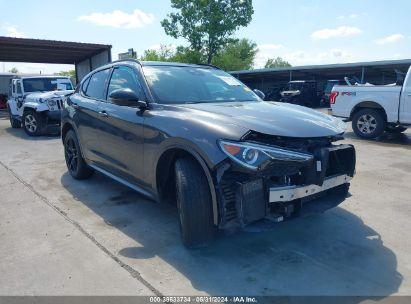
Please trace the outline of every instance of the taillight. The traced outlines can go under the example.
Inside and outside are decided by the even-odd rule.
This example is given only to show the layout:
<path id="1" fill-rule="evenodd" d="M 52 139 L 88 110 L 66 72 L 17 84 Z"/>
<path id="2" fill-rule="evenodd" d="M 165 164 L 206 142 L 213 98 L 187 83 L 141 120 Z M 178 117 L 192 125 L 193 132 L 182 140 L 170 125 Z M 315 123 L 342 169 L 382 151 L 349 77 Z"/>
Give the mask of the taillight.
<path id="1" fill-rule="evenodd" d="M 333 91 L 332 91 L 330 95 L 330 104 L 334 104 L 338 95 L 339 95 L 339 92 Z"/>

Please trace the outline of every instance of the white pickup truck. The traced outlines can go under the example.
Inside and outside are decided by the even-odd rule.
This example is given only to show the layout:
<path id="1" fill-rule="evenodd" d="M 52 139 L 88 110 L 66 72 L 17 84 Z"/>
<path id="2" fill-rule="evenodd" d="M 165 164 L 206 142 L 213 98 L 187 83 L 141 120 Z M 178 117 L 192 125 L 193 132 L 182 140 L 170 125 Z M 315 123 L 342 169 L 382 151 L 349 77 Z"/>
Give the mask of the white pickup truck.
<path id="1" fill-rule="evenodd" d="M 397 85 L 338 85 L 333 87 L 330 97 L 330 103 L 332 111 L 332 115 L 342 118 L 347 121 L 352 121 L 352 129 L 358 137 L 370 139 L 379 137 L 384 131 L 392 133 L 399 133 L 404 131 L 411 126 L 411 67 L 406 75 L 403 86 Z"/>

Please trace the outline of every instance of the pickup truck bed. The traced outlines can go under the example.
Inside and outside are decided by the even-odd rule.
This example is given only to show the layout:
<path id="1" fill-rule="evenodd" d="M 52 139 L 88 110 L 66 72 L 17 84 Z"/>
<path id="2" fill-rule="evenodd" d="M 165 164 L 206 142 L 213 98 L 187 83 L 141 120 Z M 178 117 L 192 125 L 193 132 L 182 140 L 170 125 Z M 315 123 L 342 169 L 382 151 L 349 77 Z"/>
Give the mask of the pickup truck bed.
<path id="1" fill-rule="evenodd" d="M 367 106 L 363 103 L 374 102 L 384 108 L 387 118 L 387 122 L 397 123 L 398 119 L 398 111 L 400 99 L 401 86 L 334 86 L 333 92 L 339 92 L 334 104 L 331 104 L 333 115 L 344 118 L 348 118 L 352 117 L 353 111 L 359 107 Z"/>
<path id="2" fill-rule="evenodd" d="M 411 124 L 411 69 L 409 69 L 403 86 L 395 85 L 376 86 L 372 85 L 337 85 L 333 87 L 330 97 L 330 104 L 332 111 L 332 115 L 342 118 L 347 121 L 352 121 L 353 130 L 359 137 L 366 138 L 377 138 L 385 132 L 397 133 L 405 131 Z"/>

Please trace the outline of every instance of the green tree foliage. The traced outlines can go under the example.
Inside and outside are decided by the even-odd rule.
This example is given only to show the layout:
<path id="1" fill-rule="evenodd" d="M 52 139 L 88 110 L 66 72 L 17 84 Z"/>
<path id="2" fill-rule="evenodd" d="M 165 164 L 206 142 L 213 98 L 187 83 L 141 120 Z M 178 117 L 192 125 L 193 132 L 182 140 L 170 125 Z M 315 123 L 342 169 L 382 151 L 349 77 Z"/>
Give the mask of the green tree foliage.
<path id="1" fill-rule="evenodd" d="M 194 63 L 200 63 L 204 62 L 204 59 L 200 52 L 192 51 L 189 47 L 179 46 L 177 48 L 170 46 L 165 45 L 161 45 L 159 49 L 153 49 L 145 50 L 143 55 L 140 58 L 140 60 L 145 61 L 160 61 L 171 62 Z"/>
<path id="2" fill-rule="evenodd" d="M 217 52 L 229 42 L 232 34 L 239 28 L 248 25 L 252 18 L 253 12 L 252 0 L 171 0 L 171 5 L 175 12 L 169 14 L 161 23 L 167 35 L 177 38 L 182 37 L 188 40 L 190 44 L 191 50 L 204 55 L 207 63 L 211 63 L 213 58 Z"/>
<path id="3" fill-rule="evenodd" d="M 247 39 L 243 39 L 239 40 L 235 40 L 229 43 L 222 48 L 215 56 L 212 61 L 213 65 L 217 66 L 224 70 L 228 71 L 250 69 L 253 67 L 253 63 L 256 55 L 258 51 L 257 46 L 255 43 Z"/>
<path id="4" fill-rule="evenodd" d="M 292 67 L 292 65 L 288 62 L 280 57 L 278 57 L 274 59 L 268 59 L 265 65 L 265 68 L 283 68 Z"/>
<path id="5" fill-rule="evenodd" d="M 172 61 L 172 57 L 174 56 L 174 51 L 172 47 L 173 46 L 161 45 L 160 44 L 160 48 L 157 50 L 153 49 L 145 50 L 143 55 L 140 58 L 140 60 L 145 61 Z"/>
<path id="6" fill-rule="evenodd" d="M 257 45 L 253 42 L 247 39 L 243 39 L 239 40 L 232 40 L 219 51 L 214 57 L 212 61 L 212 64 L 226 71 L 248 69 L 252 68 L 254 59 L 257 52 Z M 179 46 L 177 48 L 173 48 L 170 46 L 161 45 L 157 51 L 152 49 L 144 51 L 144 53 L 139 59 L 143 61 L 157 61 L 176 62 L 198 64 L 207 62 L 206 56 L 200 52 L 193 50 L 189 47 Z"/>
<path id="7" fill-rule="evenodd" d="M 15 74 L 19 73 L 18 69 L 15 67 L 14 67 L 8 71 L 11 73 L 15 73 Z"/>
<path id="8" fill-rule="evenodd" d="M 75 70 L 70 70 L 68 71 L 61 71 L 57 73 L 56 74 L 56 75 L 61 76 L 66 76 L 70 77 L 75 78 L 76 76 Z"/>
<path id="9" fill-rule="evenodd" d="M 171 61 L 176 62 L 188 63 L 195 64 L 200 64 L 205 62 L 206 60 L 204 55 L 200 52 L 193 50 L 188 47 L 181 46 L 177 47 L 176 51 Z"/>

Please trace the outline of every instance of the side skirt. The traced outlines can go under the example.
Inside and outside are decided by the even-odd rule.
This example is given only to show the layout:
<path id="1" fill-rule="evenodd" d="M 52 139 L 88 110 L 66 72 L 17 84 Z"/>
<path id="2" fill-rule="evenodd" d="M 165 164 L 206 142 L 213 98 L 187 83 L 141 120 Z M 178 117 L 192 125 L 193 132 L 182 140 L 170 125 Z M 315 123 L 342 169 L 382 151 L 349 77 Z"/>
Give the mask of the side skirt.
<path id="1" fill-rule="evenodd" d="M 105 170 L 93 164 L 89 164 L 89 166 L 97 171 L 110 178 L 128 187 L 153 200 L 155 200 L 155 198 L 152 194 L 138 186 L 135 185 Z"/>

